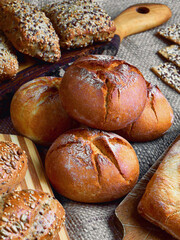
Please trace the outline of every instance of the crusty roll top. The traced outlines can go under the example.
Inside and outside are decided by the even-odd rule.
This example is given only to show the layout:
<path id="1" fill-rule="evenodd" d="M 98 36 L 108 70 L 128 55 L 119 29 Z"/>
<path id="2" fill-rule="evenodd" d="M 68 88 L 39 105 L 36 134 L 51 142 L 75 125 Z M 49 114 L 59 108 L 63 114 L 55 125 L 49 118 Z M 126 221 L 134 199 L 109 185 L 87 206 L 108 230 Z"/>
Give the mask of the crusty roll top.
<path id="1" fill-rule="evenodd" d="M 98 128 L 104 130 L 116 130 L 124 127 L 129 123 L 137 119 L 143 111 L 146 101 L 146 84 L 142 75 L 138 69 L 123 61 L 110 56 L 100 56 L 96 55 L 94 56 L 86 56 L 79 59 L 70 66 L 63 77 L 60 89 L 60 96 L 65 110 L 74 118 L 82 123 L 94 128 Z"/>
<path id="2" fill-rule="evenodd" d="M 27 157 L 25 151 L 24 151 L 17 145 L 9 141 L 0 141 L 0 194 L 5 193 L 8 191 L 12 190 L 14 188 L 22 181 L 25 176 L 25 175 L 27 168 Z"/>
<path id="3" fill-rule="evenodd" d="M 4 239 L 8 240 L 13 239 L 29 239 L 31 240 L 36 239 L 40 240 L 47 239 L 47 240 L 52 239 L 56 236 L 65 220 L 65 213 L 63 208 L 60 203 L 49 195 L 45 193 L 40 191 L 28 190 L 23 190 L 21 191 L 16 191 L 6 195 L 2 200 L 0 204 L 1 211 L 0 214 L 0 239 Z"/>
<path id="4" fill-rule="evenodd" d="M 135 152 L 130 144 L 124 139 L 113 133 L 106 133 L 98 130 L 84 129 L 75 129 L 61 135 L 53 144 L 50 148 L 47 154 L 45 164 L 47 174 L 52 184 L 58 192 L 67 197 L 77 201 L 86 202 L 101 202 L 110 201 L 125 195 L 132 187 L 136 183 L 139 173 L 139 164 Z"/>

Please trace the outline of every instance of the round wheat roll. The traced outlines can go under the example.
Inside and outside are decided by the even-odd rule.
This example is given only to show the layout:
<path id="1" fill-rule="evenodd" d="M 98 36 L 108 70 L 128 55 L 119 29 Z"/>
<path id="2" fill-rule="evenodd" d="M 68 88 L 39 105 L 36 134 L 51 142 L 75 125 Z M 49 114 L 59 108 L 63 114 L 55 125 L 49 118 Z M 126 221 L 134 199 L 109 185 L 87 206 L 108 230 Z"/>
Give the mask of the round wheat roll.
<path id="1" fill-rule="evenodd" d="M 111 56 L 95 55 L 89 56 L 81 57 L 72 64 L 67 70 L 62 80 L 62 83 L 60 89 L 60 95 L 63 106 L 69 115 L 81 123 L 93 128 L 105 130 L 117 130 L 123 128 L 128 124 L 137 119 L 143 111 L 146 101 L 146 83 L 140 71 L 135 67 L 123 61 Z"/>
<path id="2" fill-rule="evenodd" d="M 78 129 L 70 130 L 59 137 L 52 145 L 48 151 L 45 161 L 45 167 L 47 175 L 51 183 L 57 192 L 70 199 L 81 202 L 92 203 L 111 201 L 120 198 L 129 192 L 135 184 L 139 175 L 139 163 L 135 152 L 132 146 L 124 139 L 116 134 L 103 132 L 104 131 L 80 128 Z"/>
<path id="3" fill-rule="evenodd" d="M 139 118 L 133 123 L 130 124 L 125 128 L 115 132 L 128 140 L 129 141 L 137 142 L 141 142 L 150 141 L 160 137 L 161 136 L 171 127 L 174 118 L 173 111 L 169 103 L 165 97 L 157 86 L 153 86 L 149 83 L 147 81 L 147 87 L 148 91 L 147 100 L 145 108 L 143 112 Z"/>
<path id="4" fill-rule="evenodd" d="M 20 87 L 13 97 L 10 110 L 11 118 L 13 124 L 16 130 L 23 135 L 29 138 L 35 142 L 40 144 L 47 145 L 51 144 L 59 135 L 69 129 L 74 127 L 76 125 L 75 121 L 70 118 L 65 111 L 62 106 L 59 97 L 59 89 L 61 81 L 61 78 L 49 77 L 41 77 L 28 82 Z"/>
<path id="5" fill-rule="evenodd" d="M 58 239 L 56 238 L 65 220 L 65 212 L 62 206 L 58 201 L 48 194 L 41 191 L 27 189 L 29 190 L 14 191 L 6 195 L 1 199 L 0 210 L 0 239 L 4 239 L 8 240 L 15 239 L 28 239 L 49 240 Z"/>
<path id="6" fill-rule="evenodd" d="M 28 160 L 26 153 L 16 144 L 9 141 L 0 141 L 0 194 L 4 194 L 16 188 L 21 182 L 24 178 L 27 170 Z"/>

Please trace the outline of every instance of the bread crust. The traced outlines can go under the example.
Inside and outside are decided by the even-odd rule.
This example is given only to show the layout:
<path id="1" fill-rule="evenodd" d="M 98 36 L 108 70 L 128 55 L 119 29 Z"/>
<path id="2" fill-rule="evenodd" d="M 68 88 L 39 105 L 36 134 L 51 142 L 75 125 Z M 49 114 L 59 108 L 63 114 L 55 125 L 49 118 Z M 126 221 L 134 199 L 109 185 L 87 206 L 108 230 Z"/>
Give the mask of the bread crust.
<path id="1" fill-rule="evenodd" d="M 35 142 L 44 145 L 49 145 L 61 134 L 71 128 L 75 127 L 77 124 L 74 120 L 69 117 L 63 108 L 59 96 L 59 89 L 61 82 L 61 78 L 51 77 L 41 77 L 28 82 L 21 86 L 18 90 L 14 95 L 11 103 L 10 112 L 12 122 L 16 130 L 23 135 L 29 138 Z"/>
<path id="2" fill-rule="evenodd" d="M 42 240 L 51 240 L 55 238 L 64 223 L 65 217 L 65 212 L 62 206 L 58 201 L 48 194 L 41 191 L 35 190 L 22 190 L 20 191 L 15 191 L 11 193 L 6 195 L 1 201 L 0 206 L 0 238 L 8 240 L 13 239 L 24 239 L 35 240 L 33 239 Z"/>
<path id="3" fill-rule="evenodd" d="M 60 39 L 60 43 L 61 47 L 69 49 L 69 48 L 73 48 L 84 47 L 95 42 L 99 42 L 110 41 L 114 35 L 116 28 L 114 23 L 109 16 L 104 10 L 99 7 L 97 3 L 91 0 L 83 1 L 85 0 L 64 0 L 64 1 L 47 5 L 44 9 L 45 13 L 50 19 L 55 29 L 58 34 Z"/>
<path id="4" fill-rule="evenodd" d="M 17 74 L 19 68 L 19 64 L 11 43 L 10 42 L 1 30 L 0 31 L 0 82 L 13 77 Z"/>
<path id="5" fill-rule="evenodd" d="M 8 38 L 12 43 L 16 49 L 25 54 L 27 54 L 33 57 L 36 57 L 48 62 L 57 62 L 60 58 L 60 52 L 59 39 L 49 19 L 45 16 L 44 12 L 39 11 L 38 8 L 30 4 L 20 0 L 2 0 L 0 3 L 1 10 L 0 21 L 1 21 L 0 26 L 3 31 Z"/>
<path id="6" fill-rule="evenodd" d="M 135 152 L 131 145 L 126 140 L 116 134 L 90 129 L 80 128 L 78 129 L 70 130 L 59 137 L 52 145 L 48 151 L 45 161 L 45 169 L 48 177 L 54 188 L 62 195 L 73 200 L 83 202 L 103 202 L 115 200 L 123 196 L 131 190 L 137 181 L 139 174 L 139 163 Z"/>
<path id="7" fill-rule="evenodd" d="M 24 178 L 27 170 L 28 159 L 26 153 L 16 144 L 9 141 L 0 141 L 0 194 L 4 194 L 16 188 Z"/>
<path id="8" fill-rule="evenodd" d="M 180 168 L 180 137 L 178 137 L 175 143 L 166 154 L 158 168 L 149 182 L 147 186 L 144 194 L 138 205 L 138 211 L 144 218 L 160 227 L 169 233 L 176 238 L 180 240 L 180 188 L 179 190 L 180 174 L 179 170 Z"/>
<path id="9" fill-rule="evenodd" d="M 60 92 L 60 96 L 63 106 L 69 115 L 81 123 L 93 128 L 111 131 L 123 128 L 128 124 L 136 120 L 140 115 L 144 109 L 147 97 L 147 92 L 145 80 L 139 70 L 133 66 L 123 61 L 111 56 L 99 55 L 90 55 L 88 56 L 82 57 L 77 60 L 67 69 L 61 83 Z"/>
<path id="10" fill-rule="evenodd" d="M 146 82 L 147 84 L 147 101 L 144 109 L 142 113 L 138 119 L 134 122 L 128 125 L 126 128 L 117 131 L 115 132 L 128 140 L 128 141 L 137 142 L 142 142 L 151 141 L 162 136 L 171 126 L 174 118 L 173 111 L 168 101 L 157 86 L 153 86 L 150 83 Z"/>

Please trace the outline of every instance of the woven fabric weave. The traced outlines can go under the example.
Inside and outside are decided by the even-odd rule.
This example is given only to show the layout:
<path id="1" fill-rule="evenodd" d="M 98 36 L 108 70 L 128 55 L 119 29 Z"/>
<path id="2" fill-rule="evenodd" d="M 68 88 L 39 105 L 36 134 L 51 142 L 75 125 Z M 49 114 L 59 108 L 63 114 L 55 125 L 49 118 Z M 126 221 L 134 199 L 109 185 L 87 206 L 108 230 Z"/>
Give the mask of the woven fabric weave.
<path id="1" fill-rule="evenodd" d="M 130 36 L 123 40 L 120 46 L 117 56 L 122 59 L 135 66 L 142 72 L 146 80 L 159 87 L 172 106 L 175 116 L 173 125 L 164 136 L 154 141 L 145 143 L 134 143 L 132 144 L 137 154 L 140 164 L 140 179 L 152 165 L 160 156 L 180 133 L 180 95 L 160 80 L 149 68 L 156 66 L 165 61 L 157 55 L 157 51 L 170 44 L 171 43 L 157 36 L 156 33 L 159 27 L 153 29 L 145 32 Z M 56 196 L 63 205 L 66 211 L 66 226 L 71 240 L 87 240 L 91 239 L 95 240 L 97 239 L 110 240 L 119 239 L 119 233 L 117 228 L 115 227 L 113 219 L 115 209 L 121 201 L 122 199 L 113 202 L 102 204 L 84 204 L 71 201 L 56 194 Z M 99 4 L 106 10 L 113 19 L 128 7 L 135 4 L 142 3 L 142 1 L 134 0 L 98 0 Z M 168 0 L 161 1 L 151 0 L 150 3 L 160 3 L 168 5 L 172 12 L 172 17 L 167 23 L 163 24 L 163 27 L 169 26 L 175 23 L 180 23 L 180 17 L 179 11 L 180 7 L 180 1 Z M 0 120 L 0 133 L 16 133 L 13 127 L 9 116 Z M 42 6 L 48 2 L 53 2 L 50 0 L 26 0 L 32 3 Z M 143 0 L 144 4 L 150 1 Z M 41 149 L 45 153 L 47 149 Z"/>

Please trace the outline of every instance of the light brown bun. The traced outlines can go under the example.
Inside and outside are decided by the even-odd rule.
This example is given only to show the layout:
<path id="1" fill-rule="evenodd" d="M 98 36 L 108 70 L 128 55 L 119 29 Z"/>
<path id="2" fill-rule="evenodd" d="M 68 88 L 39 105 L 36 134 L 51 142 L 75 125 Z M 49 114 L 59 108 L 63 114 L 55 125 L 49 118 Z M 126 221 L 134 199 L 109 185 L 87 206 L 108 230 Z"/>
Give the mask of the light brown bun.
<path id="1" fill-rule="evenodd" d="M 173 122 L 173 111 L 169 103 L 165 97 L 157 86 L 153 86 L 149 83 L 147 81 L 147 100 L 145 108 L 143 112 L 139 118 L 133 123 L 130 124 L 125 128 L 115 132 L 122 136 L 128 140 L 128 141 L 141 142 L 150 141 L 160 137 L 161 136 L 170 128 Z"/>
<path id="2" fill-rule="evenodd" d="M 15 191 L 6 195 L 1 201 L 0 206 L 0 239 L 4 239 L 8 240 L 13 239 L 29 239 L 48 240 L 55 239 L 65 219 L 65 213 L 63 208 L 59 202 L 49 195 L 41 191 L 33 190 L 22 190 L 20 191 Z"/>
<path id="3" fill-rule="evenodd" d="M 12 123 L 17 131 L 23 135 L 29 138 L 35 142 L 40 144 L 47 145 L 51 144 L 60 134 L 71 128 L 75 126 L 75 121 L 70 118 L 65 111 L 62 106 L 59 97 L 59 89 L 61 81 L 61 78 L 49 77 L 41 77 L 27 83 L 20 87 L 13 97 L 10 110 Z"/>
<path id="4" fill-rule="evenodd" d="M 24 151 L 16 144 L 9 141 L 0 141 L 0 194 L 3 194 L 9 192 L 17 187 L 24 178 L 27 170 L 27 164 L 28 160 L 25 151 Z"/>
<path id="5" fill-rule="evenodd" d="M 151 179 L 146 187 L 145 193 L 143 195 L 138 205 L 138 211 L 141 215 L 143 217 L 154 224 L 155 224 L 172 235 L 175 238 L 180 240 L 180 135 L 175 141 L 164 157 L 161 163 Z M 171 238 L 163 238 L 166 239 L 173 239 Z"/>
<path id="6" fill-rule="evenodd" d="M 60 95 L 63 107 L 64 107 L 68 114 L 81 123 L 93 128 L 105 130 L 117 130 L 123 128 L 128 124 L 134 121 L 139 117 L 143 110 L 146 102 L 146 84 L 142 75 L 138 69 L 124 61 L 116 59 L 115 57 L 102 55 L 92 55 L 82 57 L 75 61 L 67 70 L 62 80 L 62 83 L 60 89 Z"/>
<path id="7" fill-rule="evenodd" d="M 69 130 L 67 133 L 62 134 L 52 145 L 48 151 L 45 161 L 45 167 L 47 175 L 54 188 L 62 195 L 70 199 L 81 202 L 92 203 L 111 201 L 119 198 L 125 195 L 134 187 L 139 175 L 139 163 L 135 152 L 132 146 L 123 138 L 113 133 L 108 133 L 98 130 L 78 128 L 80 129 Z"/>

